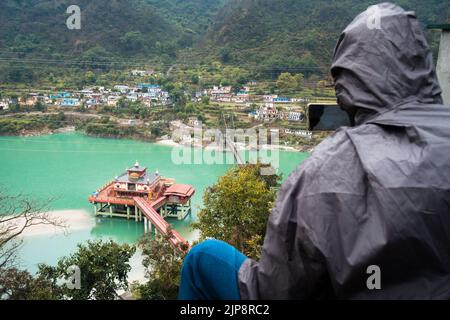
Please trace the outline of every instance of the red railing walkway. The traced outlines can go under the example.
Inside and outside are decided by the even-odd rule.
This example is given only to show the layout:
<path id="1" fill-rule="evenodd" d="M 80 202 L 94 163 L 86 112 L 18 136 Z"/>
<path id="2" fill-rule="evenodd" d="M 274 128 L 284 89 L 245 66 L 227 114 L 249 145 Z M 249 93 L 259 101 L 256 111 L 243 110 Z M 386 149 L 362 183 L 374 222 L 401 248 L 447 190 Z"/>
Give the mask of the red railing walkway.
<path id="1" fill-rule="evenodd" d="M 154 202 L 150 203 L 149 201 L 144 198 L 138 197 L 134 197 L 133 199 L 136 207 L 141 211 L 148 220 L 152 226 L 154 226 L 158 232 L 164 235 L 168 235 L 170 229 L 170 224 L 163 219 L 157 212 L 155 209 L 156 208 L 161 205 L 162 199 L 158 199 Z M 171 231 L 172 235 L 170 241 L 178 250 L 182 251 L 186 251 L 183 247 L 189 248 L 189 244 L 177 231 L 172 229 Z"/>

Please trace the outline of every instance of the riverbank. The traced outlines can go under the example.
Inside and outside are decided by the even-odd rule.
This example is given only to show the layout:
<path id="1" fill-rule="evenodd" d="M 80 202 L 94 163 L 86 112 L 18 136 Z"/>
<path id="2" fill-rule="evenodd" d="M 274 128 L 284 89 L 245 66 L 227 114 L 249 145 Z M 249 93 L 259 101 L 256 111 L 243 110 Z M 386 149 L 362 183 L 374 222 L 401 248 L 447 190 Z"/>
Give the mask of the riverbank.
<path id="1" fill-rule="evenodd" d="M 74 132 L 79 132 L 95 138 L 118 139 L 116 140 L 125 139 L 148 143 L 153 143 L 164 146 L 171 147 L 189 147 L 202 148 L 207 150 L 222 151 L 227 151 L 221 146 L 213 144 L 206 144 L 194 143 L 190 141 L 185 141 L 177 142 L 172 139 L 168 138 L 158 140 L 157 138 L 145 137 L 137 135 L 126 135 L 102 133 L 94 133 L 84 130 L 79 130 L 74 126 L 68 126 L 55 129 L 43 128 L 29 129 L 16 132 L 6 133 L 0 133 L 0 136 L 36 137 L 37 136 L 41 136 Z M 253 151 L 274 150 L 289 152 L 311 152 L 312 148 L 309 146 L 305 146 L 295 147 L 287 145 L 260 145 L 257 149 L 236 143 L 236 147 L 238 151 Z"/>
<path id="2" fill-rule="evenodd" d="M 193 139 L 175 139 L 171 136 L 180 128 L 173 127 L 170 132 L 163 135 L 152 134 L 149 124 L 133 122 L 131 124 L 129 119 L 113 118 L 96 114 L 87 114 L 71 112 L 52 112 L 42 113 L 34 112 L 32 113 L 8 114 L 0 116 L 0 136 L 14 136 L 29 137 L 79 131 L 91 137 L 113 139 L 126 139 L 143 142 L 154 143 L 171 147 L 199 147 L 210 150 L 224 151 L 223 147 L 212 144 L 207 141 L 196 141 Z M 257 149 L 244 145 L 236 144 L 238 151 L 249 151 L 274 150 L 292 152 L 310 152 L 315 144 L 310 141 L 305 141 L 305 145 L 301 141 L 283 140 L 279 145 L 260 145 Z M 193 129 L 185 125 L 186 128 Z"/>
<path id="3" fill-rule="evenodd" d="M 59 230 L 45 229 L 37 229 L 24 237 L 24 242 L 19 254 L 22 268 L 35 273 L 40 262 L 55 266 L 60 257 L 68 256 L 77 250 L 77 245 L 90 240 L 111 239 L 119 243 L 135 244 L 144 233 L 143 223 L 137 223 L 133 220 L 104 218 L 96 218 L 91 204 L 86 198 L 106 182 L 111 180 L 126 168 L 138 161 L 152 172 L 159 171 L 161 175 L 176 179 L 177 183 L 194 185 L 196 192 L 192 201 L 192 215 L 182 221 L 170 220 L 173 228 L 189 241 L 196 241 L 199 233 L 191 229 L 191 223 L 196 221 L 198 212 L 203 204 L 202 197 L 205 190 L 216 182 L 231 166 L 226 163 L 209 164 L 205 163 L 178 164 L 174 162 L 172 148 L 153 143 L 143 143 L 126 139 L 107 139 L 93 138 L 77 131 L 66 134 L 55 134 L 28 138 L 16 137 L 0 138 L 0 175 L 3 179 L 0 183 L 12 195 L 23 194 L 32 195 L 38 203 L 54 199 L 49 205 L 51 211 L 62 212 L 72 226 L 67 234 Z M 285 179 L 302 162 L 307 158 L 307 154 L 287 152 L 279 152 L 279 172 Z M 133 280 L 142 279 L 140 258 L 136 257 L 132 264 L 138 270 L 129 278 Z M 72 213 L 74 209 L 85 213 Z"/>
<path id="4" fill-rule="evenodd" d="M 177 142 L 172 139 L 166 139 L 168 138 L 160 140 L 156 140 L 156 144 L 172 147 L 187 147 L 202 148 L 206 150 L 215 151 L 228 151 L 228 149 L 223 146 L 218 145 L 213 143 L 208 144 L 192 142 L 190 141 L 185 141 Z M 260 145 L 256 150 L 254 147 L 250 147 L 242 144 L 236 143 L 235 146 L 238 151 L 253 151 L 274 150 L 290 152 L 298 152 L 301 151 L 291 146 L 273 145 Z"/>
<path id="5" fill-rule="evenodd" d="M 93 214 L 85 210 L 61 210 L 57 211 L 51 211 L 45 214 L 47 218 L 51 219 L 59 224 L 59 226 L 48 224 L 37 224 L 29 227 L 24 230 L 20 237 L 25 243 L 35 241 L 42 238 L 53 239 L 67 239 L 76 234 L 82 232 L 88 232 L 96 226 L 97 222 Z M 142 263 L 143 257 L 141 248 L 137 248 L 136 252 L 129 261 L 131 268 L 128 277 L 129 283 L 136 282 L 142 283 L 146 281 L 145 276 L 146 271 Z M 14 224 L 18 229 L 22 227 L 25 222 L 25 219 L 17 219 Z"/>
<path id="6" fill-rule="evenodd" d="M 88 212 L 84 210 L 60 210 L 58 211 L 51 211 L 46 213 L 46 217 L 58 223 L 58 225 L 49 224 L 42 220 L 42 224 L 37 224 L 26 228 L 21 235 L 22 237 L 43 236 L 50 236 L 59 234 L 63 234 L 67 235 L 76 231 L 85 230 L 89 230 L 95 226 L 95 218 Z M 25 219 L 18 219 L 14 224 L 19 228 L 25 223 Z M 39 219 L 36 223 L 40 223 Z"/>

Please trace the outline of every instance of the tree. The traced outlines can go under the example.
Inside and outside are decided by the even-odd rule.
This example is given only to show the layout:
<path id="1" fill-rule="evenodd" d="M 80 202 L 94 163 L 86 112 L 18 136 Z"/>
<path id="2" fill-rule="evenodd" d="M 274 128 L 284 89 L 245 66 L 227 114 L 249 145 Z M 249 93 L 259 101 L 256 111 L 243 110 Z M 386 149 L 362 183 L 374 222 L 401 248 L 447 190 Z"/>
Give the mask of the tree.
<path id="1" fill-rule="evenodd" d="M 141 32 L 137 31 L 132 31 L 125 33 L 125 35 L 121 37 L 120 37 L 119 41 L 121 46 L 122 47 L 124 52 L 131 52 L 140 51 L 145 45 L 145 41 L 144 37 Z"/>
<path id="2" fill-rule="evenodd" d="M 299 73 L 294 76 L 297 86 L 297 89 L 300 90 L 303 88 L 304 82 L 304 75 L 300 73 Z"/>
<path id="3" fill-rule="evenodd" d="M 95 73 L 91 71 L 89 71 L 85 73 L 84 78 L 84 83 L 90 85 L 95 84 L 97 80 Z"/>
<path id="4" fill-rule="evenodd" d="M 49 281 L 39 276 L 34 278 L 29 272 L 19 270 L 15 268 L 11 268 L 9 269 L 4 269 L 0 270 L 0 299 L 17 300 L 56 300 L 62 298 L 62 289 L 50 281 Z"/>
<path id="5" fill-rule="evenodd" d="M 17 251 L 20 247 L 23 241 L 20 237 L 27 228 L 38 225 L 52 225 L 63 228 L 66 227 L 64 221 L 53 217 L 48 213 L 48 205 L 51 201 L 42 204 L 23 195 L 9 195 L 0 190 L 0 270 L 12 268 L 17 264 Z"/>
<path id="6" fill-rule="evenodd" d="M 47 106 L 43 103 L 41 101 L 37 101 L 34 105 L 35 106 L 33 106 L 35 110 L 41 112 L 45 112 L 47 110 Z"/>
<path id="7" fill-rule="evenodd" d="M 292 92 L 292 91 L 300 89 L 303 85 L 304 80 L 304 76 L 302 74 L 292 75 L 289 73 L 281 73 L 278 78 L 277 82 L 276 83 L 277 87 L 280 92 L 285 93 Z"/>
<path id="8" fill-rule="evenodd" d="M 203 104 L 207 106 L 210 104 L 210 97 L 208 96 L 203 96 L 201 99 L 202 104 Z"/>
<path id="9" fill-rule="evenodd" d="M 68 281 L 71 275 L 67 271 L 70 267 L 75 266 L 79 267 L 81 274 L 81 288 L 76 290 L 71 289 L 64 285 L 61 286 L 64 297 L 68 299 L 81 300 L 113 300 L 118 298 L 117 291 L 128 288 L 128 273 L 131 269 L 129 261 L 135 252 L 135 247 L 127 244 L 117 244 L 111 240 L 106 242 L 99 240 L 95 241 L 88 241 L 86 245 L 82 244 L 78 244 L 78 251 L 68 257 L 64 257 L 59 260 L 56 267 L 40 265 L 38 274 L 46 281 L 53 283 L 58 283 L 59 278 Z"/>
<path id="10" fill-rule="evenodd" d="M 180 110 L 184 108 L 186 106 L 187 100 L 186 96 L 183 90 L 179 88 L 175 88 L 171 93 L 171 96 L 172 98 L 176 109 Z"/>
<path id="11" fill-rule="evenodd" d="M 232 59 L 232 54 L 231 49 L 227 47 L 224 47 L 220 49 L 219 54 L 220 61 L 223 63 L 229 63 Z"/>
<path id="12" fill-rule="evenodd" d="M 21 110 L 20 104 L 16 103 L 14 103 L 10 105 L 9 110 L 13 113 L 19 113 Z"/>
<path id="13" fill-rule="evenodd" d="M 140 285 L 135 285 L 134 291 L 139 298 L 145 300 L 173 300 L 177 298 L 179 286 L 179 277 L 180 271 L 185 255 L 182 251 L 186 250 L 186 247 L 181 246 L 181 251 L 175 249 L 169 240 L 173 236 L 169 229 L 168 235 L 152 238 L 151 234 L 147 234 L 141 239 L 140 244 L 142 248 L 144 257 L 143 264 L 146 269 L 146 273 L 147 283 Z"/>
<path id="14" fill-rule="evenodd" d="M 8 71 L 8 76 L 7 80 L 14 83 L 31 83 L 34 79 L 34 74 L 32 69 L 26 66 L 19 66 L 11 65 Z"/>
<path id="15" fill-rule="evenodd" d="M 193 228 L 200 229 L 200 241 L 209 238 L 213 238 L 224 241 L 232 245 L 252 258 L 258 258 L 264 237 L 267 222 L 276 194 L 274 188 L 282 177 L 276 176 L 267 177 L 260 174 L 263 165 L 259 163 L 235 167 L 231 168 L 224 176 L 220 177 L 217 183 L 205 191 L 203 198 L 204 206 L 199 213 L 197 222 L 193 223 Z"/>
<path id="16" fill-rule="evenodd" d="M 198 75 L 197 74 L 193 74 L 192 76 L 191 74 L 191 82 L 192 84 L 197 85 L 199 84 L 199 80 L 200 80 Z"/>

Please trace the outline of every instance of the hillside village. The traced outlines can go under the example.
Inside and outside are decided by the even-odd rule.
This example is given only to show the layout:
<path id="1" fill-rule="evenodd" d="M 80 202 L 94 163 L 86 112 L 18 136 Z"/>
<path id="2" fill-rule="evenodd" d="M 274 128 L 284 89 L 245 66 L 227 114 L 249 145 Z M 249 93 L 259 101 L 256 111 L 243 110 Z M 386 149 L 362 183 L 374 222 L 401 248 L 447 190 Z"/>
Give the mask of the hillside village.
<path id="1" fill-rule="evenodd" d="M 173 132 L 181 127 L 188 133 L 177 139 L 177 143 L 188 144 L 193 141 L 188 135 L 194 132 L 196 127 L 225 129 L 227 120 L 231 128 L 247 129 L 261 127 L 279 134 L 283 145 L 295 147 L 300 150 L 308 149 L 315 144 L 314 133 L 308 132 L 306 106 L 312 102 L 334 102 L 332 87 L 324 80 L 302 80 L 301 84 L 288 90 L 278 90 L 278 82 L 265 82 L 251 81 L 243 85 L 196 85 L 180 80 L 182 90 L 161 81 L 164 75 L 151 69 L 127 71 L 128 76 L 127 81 L 119 82 L 112 81 L 107 85 L 90 85 L 78 89 L 54 90 L 49 89 L 39 90 L 30 88 L 16 92 L 11 89 L 0 94 L 0 133 L 16 135 L 33 135 L 51 132 L 68 127 L 83 131 L 90 135 L 106 137 L 129 138 L 150 141 L 161 140 L 174 142 Z M 70 121 L 48 120 L 51 124 L 41 125 L 34 129 L 34 122 L 57 113 L 67 115 Z M 324 97 L 319 94 L 325 92 Z"/>
<path id="2" fill-rule="evenodd" d="M 169 93 L 161 89 L 159 85 L 141 83 L 135 87 L 131 87 L 127 85 L 117 85 L 111 88 L 106 88 L 102 86 L 98 87 L 87 87 L 79 91 L 64 91 L 47 94 L 41 93 L 28 93 L 26 97 L 16 98 L 7 98 L 2 100 L 0 104 L 0 110 L 7 110 L 11 105 L 18 104 L 25 107 L 32 107 L 39 102 L 44 104 L 49 107 L 59 107 L 64 108 L 79 107 L 83 107 L 87 109 L 102 105 L 116 107 L 120 99 L 125 99 L 133 102 L 140 101 L 144 106 L 149 107 L 153 105 L 168 105 L 170 101 Z"/>
<path id="3" fill-rule="evenodd" d="M 29 92 L 25 94 L 4 96 L 0 100 L 0 111 L 11 112 L 14 106 L 20 106 L 22 111 L 35 108 L 37 104 L 43 109 L 51 108 L 65 111 L 72 110 L 94 110 L 98 107 L 105 106 L 116 108 L 121 108 L 121 102 L 129 102 L 138 103 L 141 107 L 152 108 L 171 107 L 175 103 L 171 93 L 163 89 L 159 84 L 149 83 L 138 83 L 137 85 L 119 84 L 110 87 L 102 86 L 87 86 L 80 90 L 69 90 L 54 92 Z M 206 98 L 209 103 L 216 103 L 218 107 L 228 105 L 232 106 L 238 110 L 248 110 L 247 115 L 249 119 L 259 122 L 268 122 L 276 120 L 285 120 L 291 122 L 301 122 L 305 119 L 304 106 L 312 100 L 308 98 L 294 98 L 282 96 L 275 94 L 256 94 L 254 88 L 259 83 L 253 82 L 239 88 L 229 86 L 214 86 L 191 93 L 184 91 L 183 95 L 189 99 L 191 103 L 201 103 Z M 154 71 L 132 70 L 130 74 L 140 77 L 153 74 Z"/>

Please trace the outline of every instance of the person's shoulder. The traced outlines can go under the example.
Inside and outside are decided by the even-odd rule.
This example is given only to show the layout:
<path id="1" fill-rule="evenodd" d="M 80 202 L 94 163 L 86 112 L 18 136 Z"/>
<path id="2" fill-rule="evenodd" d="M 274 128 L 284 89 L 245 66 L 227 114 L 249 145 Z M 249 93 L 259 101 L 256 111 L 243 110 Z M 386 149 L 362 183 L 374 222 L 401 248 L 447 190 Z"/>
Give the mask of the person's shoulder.
<path id="1" fill-rule="evenodd" d="M 284 187 L 289 188 L 300 181 L 304 184 L 308 185 L 310 190 L 314 190 L 316 186 L 322 186 L 338 180 L 338 176 L 346 175 L 351 176 L 353 170 L 360 166 L 360 162 L 349 133 L 355 131 L 356 128 L 345 127 L 340 129 L 335 132 L 316 147 L 309 157 L 301 164 L 297 168 L 289 177 L 286 181 Z"/>

